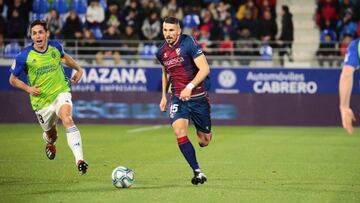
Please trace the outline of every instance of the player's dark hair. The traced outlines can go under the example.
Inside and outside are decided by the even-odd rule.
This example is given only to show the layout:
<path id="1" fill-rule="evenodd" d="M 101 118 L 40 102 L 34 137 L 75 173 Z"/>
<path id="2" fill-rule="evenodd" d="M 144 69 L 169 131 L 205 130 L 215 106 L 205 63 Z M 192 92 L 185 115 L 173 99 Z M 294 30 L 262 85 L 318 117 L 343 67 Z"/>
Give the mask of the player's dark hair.
<path id="1" fill-rule="evenodd" d="M 30 26 L 29 32 L 31 32 L 31 30 L 34 26 L 38 25 L 41 25 L 44 29 L 45 31 L 49 31 L 48 30 L 47 22 L 43 20 L 36 20 L 32 22 Z"/>
<path id="2" fill-rule="evenodd" d="M 173 24 L 177 24 L 180 25 L 180 23 L 179 19 L 175 18 L 177 17 L 170 16 L 168 18 L 167 16 L 164 20 L 165 23 Z"/>

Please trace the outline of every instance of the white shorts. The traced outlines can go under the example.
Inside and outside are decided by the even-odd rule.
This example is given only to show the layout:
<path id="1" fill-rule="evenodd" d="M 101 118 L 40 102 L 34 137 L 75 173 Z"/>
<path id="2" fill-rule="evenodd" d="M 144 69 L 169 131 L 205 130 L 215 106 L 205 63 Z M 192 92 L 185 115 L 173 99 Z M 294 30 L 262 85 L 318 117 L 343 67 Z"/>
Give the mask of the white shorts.
<path id="1" fill-rule="evenodd" d="M 59 118 L 59 114 L 60 108 L 64 105 L 70 105 L 72 108 L 72 103 L 71 99 L 72 97 L 70 92 L 63 92 L 65 93 L 60 93 L 57 97 L 50 105 L 39 110 L 35 111 L 35 113 L 38 119 L 39 123 L 41 127 L 44 131 L 48 131 L 58 122 Z"/>

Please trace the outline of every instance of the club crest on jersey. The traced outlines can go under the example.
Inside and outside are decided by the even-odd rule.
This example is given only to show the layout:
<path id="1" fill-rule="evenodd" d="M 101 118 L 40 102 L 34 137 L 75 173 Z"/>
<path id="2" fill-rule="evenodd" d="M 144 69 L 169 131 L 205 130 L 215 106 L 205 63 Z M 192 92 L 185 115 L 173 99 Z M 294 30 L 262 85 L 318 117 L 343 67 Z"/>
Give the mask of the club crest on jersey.
<path id="1" fill-rule="evenodd" d="M 14 60 L 11 66 L 11 69 L 14 70 L 16 66 L 16 60 Z"/>
<path id="2" fill-rule="evenodd" d="M 181 49 L 179 48 L 176 49 L 176 53 L 179 57 Z"/>
<path id="3" fill-rule="evenodd" d="M 164 52 L 163 58 L 167 58 L 168 57 L 166 52 L 165 54 Z"/>
<path id="4" fill-rule="evenodd" d="M 52 58 L 55 58 L 56 56 L 55 52 L 53 50 L 51 53 Z"/>
<path id="5" fill-rule="evenodd" d="M 38 60 L 34 59 L 33 58 L 32 63 L 36 63 L 37 61 Z"/>

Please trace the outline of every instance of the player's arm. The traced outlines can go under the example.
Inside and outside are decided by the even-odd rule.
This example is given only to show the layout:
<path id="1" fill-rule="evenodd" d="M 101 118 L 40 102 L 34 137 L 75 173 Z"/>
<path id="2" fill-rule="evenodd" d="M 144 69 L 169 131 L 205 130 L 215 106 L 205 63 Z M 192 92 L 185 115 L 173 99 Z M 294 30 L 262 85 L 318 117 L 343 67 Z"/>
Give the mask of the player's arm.
<path id="1" fill-rule="evenodd" d="M 210 71 L 210 69 L 208 63 L 204 54 L 201 54 L 201 55 L 194 59 L 194 61 L 199 70 L 197 74 L 193 80 L 190 82 L 195 86 L 196 86 L 200 84 L 208 75 Z"/>
<path id="2" fill-rule="evenodd" d="M 33 96 L 38 96 L 40 93 L 40 89 L 36 86 L 30 86 L 25 83 L 16 76 L 12 74 L 10 74 L 9 81 L 10 84 L 14 87 L 22 90 L 32 95 Z"/>
<path id="3" fill-rule="evenodd" d="M 81 78 L 83 74 L 83 70 L 79 64 L 69 55 L 65 53 L 64 52 L 64 56 L 61 58 L 61 62 L 68 66 L 69 67 L 76 70 L 77 72 L 72 76 L 71 81 L 73 83 L 77 83 Z"/>
<path id="4" fill-rule="evenodd" d="M 180 99 L 184 100 L 188 100 L 189 99 L 191 95 L 192 89 L 201 83 L 208 75 L 210 71 L 210 69 L 208 63 L 204 54 L 202 54 L 200 55 L 194 59 L 194 62 L 199 70 L 195 77 L 194 78 L 186 87 L 181 93 L 180 95 Z"/>
<path id="5" fill-rule="evenodd" d="M 355 117 L 350 107 L 350 100 L 353 84 L 353 75 L 356 69 L 353 67 L 348 65 L 344 65 L 340 76 L 339 87 L 340 104 L 340 108 L 342 123 L 343 128 L 350 134 L 354 133 L 353 132 L 353 122 L 355 121 Z"/>
<path id="6" fill-rule="evenodd" d="M 170 79 L 168 74 L 166 73 L 165 68 L 163 65 L 162 70 L 162 96 L 159 106 L 160 107 L 160 111 L 164 112 L 166 111 L 167 97 L 166 98 L 168 90 L 169 86 L 169 79 Z"/>

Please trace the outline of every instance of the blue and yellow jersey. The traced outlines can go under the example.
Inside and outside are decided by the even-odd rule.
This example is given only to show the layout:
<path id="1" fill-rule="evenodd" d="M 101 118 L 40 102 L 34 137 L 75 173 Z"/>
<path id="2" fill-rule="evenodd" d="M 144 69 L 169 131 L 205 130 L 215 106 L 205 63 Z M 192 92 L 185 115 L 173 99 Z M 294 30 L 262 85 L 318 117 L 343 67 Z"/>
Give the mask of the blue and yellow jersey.
<path id="1" fill-rule="evenodd" d="M 10 71 L 13 75 L 18 77 L 23 71 L 27 74 L 29 86 L 37 86 L 40 90 L 40 95 L 36 96 L 30 95 L 30 99 L 33 110 L 38 110 L 43 108 L 51 104 L 55 100 L 59 93 L 66 92 L 70 92 L 70 86 L 69 79 L 65 75 L 63 67 L 61 63 L 61 59 L 65 54 L 62 46 L 57 42 L 53 41 L 49 41 L 47 47 L 47 48 L 44 52 L 40 52 L 34 49 L 33 44 L 25 48 L 17 55 L 15 60 L 11 67 Z"/>
<path id="2" fill-rule="evenodd" d="M 360 42 L 359 44 L 360 38 L 358 38 L 350 43 L 347 49 L 347 50 L 344 61 L 344 65 L 347 65 L 352 67 L 356 69 L 360 68 L 359 67 L 360 53 Z"/>

